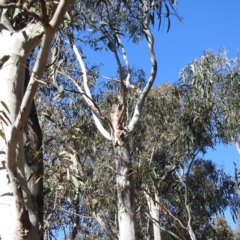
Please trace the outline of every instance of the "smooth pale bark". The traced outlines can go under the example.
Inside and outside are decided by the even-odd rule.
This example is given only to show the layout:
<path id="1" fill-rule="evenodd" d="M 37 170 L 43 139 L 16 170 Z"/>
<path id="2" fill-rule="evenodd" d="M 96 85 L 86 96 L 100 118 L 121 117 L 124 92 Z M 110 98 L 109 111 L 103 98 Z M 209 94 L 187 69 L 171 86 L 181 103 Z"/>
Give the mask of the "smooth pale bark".
<path id="1" fill-rule="evenodd" d="M 153 224 L 153 228 L 154 240 L 161 240 L 161 231 L 159 226 L 160 220 L 160 207 L 158 201 L 157 203 L 158 198 L 156 194 L 155 197 L 155 202 L 152 198 L 148 193 L 144 192 L 147 202 L 149 210 L 149 213 Z"/>
<path id="2" fill-rule="evenodd" d="M 111 120 L 113 128 L 113 145 L 115 154 L 116 162 L 116 177 L 117 189 L 118 211 L 119 237 L 120 240 L 132 240 L 136 239 L 136 224 L 134 190 L 134 186 L 132 172 L 132 165 L 129 150 L 128 142 L 128 138 L 121 125 L 121 119 L 120 118 L 123 105 L 117 105 L 113 104 L 111 111 Z"/>
<path id="3" fill-rule="evenodd" d="M 92 100 L 92 97 L 91 92 L 88 86 L 88 83 L 87 70 L 84 63 L 80 53 L 79 52 L 75 44 L 73 44 L 73 49 L 77 58 L 83 73 L 83 80 L 85 93 L 79 84 L 73 79 L 71 77 L 67 76 L 69 80 L 71 80 L 73 83 L 78 89 L 81 94 L 83 94 L 83 96 L 85 100 L 89 106 L 91 108 L 94 121 L 98 129 L 101 133 L 106 139 L 111 140 L 111 136 L 109 132 L 104 128 L 101 122 L 98 117 L 99 112 L 100 113 L 98 108 L 96 106 Z"/>
<path id="4" fill-rule="evenodd" d="M 189 203 L 188 202 L 189 185 L 189 176 L 191 168 L 194 162 L 195 158 L 197 155 L 196 153 L 195 157 L 193 157 L 188 168 L 188 170 L 186 174 L 185 192 L 184 196 L 185 200 L 185 207 L 187 211 L 188 217 L 188 222 L 187 227 L 191 240 L 195 240 L 197 239 L 192 227 L 192 223 L 191 208 Z"/>
<path id="5" fill-rule="evenodd" d="M 63 18 L 68 6 L 73 1 L 64 0 L 60 0 L 56 10 L 50 22 L 43 28 L 40 24 L 36 24 L 32 21 L 27 27 L 17 32 L 7 26 L 10 24 L 7 17 L 5 20 L 1 19 L 1 23 L 0 42 L 0 57 L 9 56 L 9 58 L 3 65 L 0 71 L 1 86 L 0 93 L 0 100 L 4 102 L 10 110 L 9 115 L 1 104 L 0 111 L 7 113 L 11 123 L 6 124 L 1 121 L 0 126 L 5 135 L 5 139 L 0 138 L 0 235 L 2 240 L 24 240 L 32 239 L 36 240 L 40 239 L 42 235 L 42 231 L 39 217 L 37 211 L 36 202 L 37 192 L 32 195 L 27 184 L 25 169 L 25 158 L 23 144 L 23 133 L 32 105 L 33 100 L 39 84 L 38 80 L 41 79 L 42 75 L 45 70 L 49 52 L 51 41 Z M 27 57 L 42 39 L 41 45 L 31 77 L 25 93 L 24 88 L 26 61 Z M 31 35 L 32 31 L 35 34 Z"/>
<path id="6" fill-rule="evenodd" d="M 33 41 L 31 41 L 31 44 L 26 44 L 26 35 L 24 36 L 25 31 L 21 31 L 17 33 L 12 33 L 6 30 L 2 30 L 0 34 L 0 44 L 5 47 L 0 49 L 0 58 L 6 55 L 10 56 L 9 60 L 4 65 L 0 72 L 1 85 L 0 94 L 1 101 L 5 102 L 11 112 L 8 116 L 11 122 L 6 125 L 2 125 L 6 139 L 0 139 L 1 156 L 0 179 L 0 210 L 1 214 L 0 219 L 0 231 L 2 239 L 21 239 L 27 235 L 38 239 L 38 235 L 39 229 L 37 216 L 31 199 L 31 194 L 27 186 L 26 178 L 24 169 L 25 157 L 24 159 L 23 137 L 21 134 L 16 148 L 11 149 L 12 129 L 18 114 L 23 96 L 24 91 L 25 73 L 25 67 L 27 55 L 32 49 Z M 15 151 L 16 155 L 16 160 L 10 163 L 7 160 L 7 151 Z M 16 175 L 12 178 L 15 185 L 18 185 L 14 192 L 11 182 L 10 184 L 9 169 Z M 25 204 L 22 203 L 23 199 L 28 203 L 28 209 L 21 207 Z M 39 44 L 39 39 L 35 38 L 35 45 Z M 19 183 L 23 187 L 19 188 Z M 30 224 L 30 217 L 32 222 Z M 5 110 L 1 107 L 3 111 Z"/>

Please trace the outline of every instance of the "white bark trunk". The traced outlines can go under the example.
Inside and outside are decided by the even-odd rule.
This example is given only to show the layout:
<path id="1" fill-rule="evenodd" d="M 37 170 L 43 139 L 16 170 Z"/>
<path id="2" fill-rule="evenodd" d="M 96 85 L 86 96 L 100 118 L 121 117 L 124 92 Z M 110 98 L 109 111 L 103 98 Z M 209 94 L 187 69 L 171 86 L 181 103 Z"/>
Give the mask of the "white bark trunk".
<path id="1" fill-rule="evenodd" d="M 23 96 L 25 76 L 25 68 L 27 53 L 30 49 L 26 46 L 24 36 L 22 32 L 16 33 L 11 33 L 6 30 L 2 30 L 0 37 L 0 46 L 5 46 L 0 49 L 0 58 L 8 54 L 10 57 L 0 71 L 1 87 L 0 99 L 8 106 L 10 113 L 8 116 L 11 122 L 8 126 L 2 123 L 2 127 L 4 131 L 6 140 L 0 138 L 0 147 L 1 151 L 0 160 L 1 165 L 0 170 L 0 231 L 2 239 L 22 239 L 26 234 L 33 239 L 38 239 L 38 221 L 35 213 L 33 210 L 33 204 L 31 200 L 31 195 L 27 187 L 24 169 L 24 161 L 25 163 L 23 144 L 23 137 L 21 136 L 18 142 L 17 149 L 11 147 L 12 129 L 19 111 Z M 18 191 L 14 191 L 10 182 L 9 174 L 11 171 L 14 176 L 12 176 L 15 181 L 13 184 L 19 184 L 23 187 L 17 187 Z M 16 152 L 16 160 L 9 163 L 7 161 L 7 156 L 9 152 Z M 23 207 L 20 201 L 24 198 L 27 203 L 27 209 Z M 7 112 L 1 105 L 0 110 Z M 35 44 L 36 46 L 40 40 L 35 40 Z M 24 212 L 28 210 L 28 214 Z M 29 215 L 29 219 L 25 217 Z M 18 180 L 15 179 L 16 175 Z M 30 231 L 28 235 L 28 230 Z"/>
<path id="2" fill-rule="evenodd" d="M 134 196 L 134 187 L 132 173 L 132 165 L 130 157 L 127 137 L 121 125 L 121 119 L 118 118 L 121 116 L 122 105 L 113 105 L 111 112 L 111 119 L 113 127 L 114 132 L 113 137 L 113 145 L 115 154 L 116 162 L 116 170 L 117 174 L 116 178 L 117 186 L 118 213 L 119 233 L 119 240 L 136 240 L 136 224 Z"/>
<path id="3" fill-rule="evenodd" d="M 132 169 L 131 162 L 127 145 L 125 143 L 121 146 L 115 146 L 115 152 L 117 171 L 117 175 L 116 179 L 117 185 L 118 210 L 119 234 L 119 239 L 124 240 L 128 239 L 131 240 L 135 240 L 135 229 L 136 231 L 135 222 L 135 213 L 134 194 L 134 190 L 132 174 Z"/>
<path id="4" fill-rule="evenodd" d="M 44 29 L 37 25 L 38 29 L 34 29 L 35 23 L 29 23 L 25 29 L 15 32 L 12 28 L 8 31 L 3 28 L 0 33 L 0 59 L 7 55 L 10 57 L 4 64 L 0 71 L 1 86 L 0 91 L 0 100 L 7 104 L 10 111 L 9 117 L 10 123 L 6 124 L 0 120 L 0 127 L 3 131 L 6 139 L 0 138 L 0 234 L 1 240 L 26 240 L 31 239 L 38 240 L 41 236 L 39 229 L 39 223 L 34 203 L 30 192 L 27 185 L 24 169 L 25 161 L 23 145 L 23 130 L 27 121 L 34 97 L 38 87 L 38 79 L 41 79 L 42 75 L 45 70 L 51 42 L 54 35 L 58 28 L 71 1 L 65 0 L 60 0 L 54 15 L 48 25 Z M 23 97 L 25 75 L 26 58 L 30 52 L 37 46 L 42 38 L 42 42 L 29 84 Z M 0 111 L 7 112 L 1 104 Z M 4 23 L 1 18 L 1 24 L 4 25 Z"/>
<path id="5" fill-rule="evenodd" d="M 149 212 L 153 225 L 154 240 L 161 240 L 161 231 L 159 227 L 160 219 L 160 208 L 158 203 L 157 202 L 157 196 L 155 196 L 155 203 L 154 201 L 145 191 L 145 195 L 147 202 L 149 210 Z"/>

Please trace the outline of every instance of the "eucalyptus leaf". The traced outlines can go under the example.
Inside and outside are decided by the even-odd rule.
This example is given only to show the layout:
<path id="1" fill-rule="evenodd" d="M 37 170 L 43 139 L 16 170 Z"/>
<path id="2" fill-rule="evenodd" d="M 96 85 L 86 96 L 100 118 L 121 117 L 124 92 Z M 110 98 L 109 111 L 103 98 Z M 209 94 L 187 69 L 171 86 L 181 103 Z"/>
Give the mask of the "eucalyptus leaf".
<path id="1" fill-rule="evenodd" d="M 10 115 L 10 112 L 5 102 L 1 101 L 0 102 L 2 105 L 6 110 Z"/>
<path id="2" fill-rule="evenodd" d="M 75 176 L 71 175 L 71 177 L 75 187 L 78 188 L 79 186 L 79 182 Z"/>
<path id="3" fill-rule="evenodd" d="M 4 55 L 0 60 L 0 68 L 1 70 L 3 66 L 6 61 L 8 61 L 8 60 L 10 57 L 10 55 Z"/>
<path id="4" fill-rule="evenodd" d="M 5 139 L 5 135 L 1 129 L 0 130 L 0 138 L 1 136 L 4 140 Z"/>

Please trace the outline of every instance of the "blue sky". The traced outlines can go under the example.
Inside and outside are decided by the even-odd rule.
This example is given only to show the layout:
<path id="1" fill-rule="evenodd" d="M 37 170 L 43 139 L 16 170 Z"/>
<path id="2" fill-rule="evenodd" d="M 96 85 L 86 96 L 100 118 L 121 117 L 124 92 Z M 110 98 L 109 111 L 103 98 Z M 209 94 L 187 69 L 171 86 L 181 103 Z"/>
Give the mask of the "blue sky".
<path id="1" fill-rule="evenodd" d="M 228 51 L 228 58 L 236 57 L 240 46 L 240 16 L 239 12 L 240 8 L 240 0 L 222 1 L 224 0 L 216 1 L 197 0 L 193 1 L 182 1 L 180 0 L 178 10 L 179 15 L 184 18 L 184 26 L 177 19 L 173 19 L 171 26 L 170 32 L 166 34 L 162 30 L 156 39 L 156 54 L 158 58 L 159 68 L 157 80 L 155 84 L 160 84 L 166 81 L 175 82 L 178 80 L 178 70 L 194 59 L 199 57 L 206 49 L 211 48 L 216 52 L 221 47 L 225 47 Z M 205 157 L 206 159 L 210 159 L 224 168 L 227 173 L 233 174 L 233 161 L 239 165 L 240 161 L 239 160 L 240 158 L 234 145 L 226 146 L 220 145 L 214 150 L 209 150 Z M 235 228 L 235 226 L 228 211 L 226 213 L 226 217 L 231 226 Z"/>
<path id="2" fill-rule="evenodd" d="M 234 0 L 226 1 L 222 0 L 211 0 L 213 1 L 201 0 L 187 1 L 179 0 L 179 4 L 177 8 L 178 14 L 183 18 L 184 24 L 180 23 L 176 17 L 171 17 L 171 26 L 170 31 L 166 34 L 167 25 L 167 21 L 164 28 L 163 25 L 158 33 L 157 28 L 157 22 L 153 31 L 155 35 L 155 51 L 158 61 L 158 74 L 154 86 L 159 85 L 165 82 L 171 82 L 173 83 L 178 81 L 178 71 L 187 64 L 202 54 L 206 50 L 210 48 L 217 52 L 221 47 L 225 47 L 228 51 L 228 58 L 236 57 L 240 46 L 240 0 Z M 220 166 L 224 167 L 225 171 L 230 174 L 233 174 L 233 162 L 240 163 L 240 158 L 236 149 L 233 145 L 228 146 L 218 145 L 215 151 L 211 150 L 206 154 L 205 158 L 212 160 Z M 138 68 L 143 68 L 148 76 L 151 66 L 145 41 L 134 47 L 129 41 L 126 48 L 131 66 Z M 90 55 L 86 52 L 90 62 L 104 62 L 104 65 L 102 74 L 110 77 L 115 75 L 116 69 L 115 60 L 110 53 L 103 52 Z M 229 213 L 226 213 L 227 219 L 233 228 L 235 226 L 232 221 Z"/>
<path id="3" fill-rule="evenodd" d="M 162 33 L 158 34 L 159 38 L 156 38 L 156 51 L 159 61 L 159 70 L 158 79 L 159 83 L 163 82 L 167 80 L 174 81 L 178 79 L 177 71 L 185 65 L 202 54 L 204 50 L 210 48 L 217 52 L 220 47 L 226 47 L 229 52 L 229 57 L 233 57 L 237 55 L 237 49 L 240 45 L 239 38 L 240 40 L 240 33 L 239 29 L 240 23 L 240 13 L 239 15 L 240 3 L 238 0 L 225 1 L 221 0 L 217 1 L 196 0 L 192 1 L 183 1 L 179 0 L 178 14 L 184 18 L 184 25 L 180 24 L 177 19 L 172 18 L 172 22 L 170 32 L 166 34 Z"/>

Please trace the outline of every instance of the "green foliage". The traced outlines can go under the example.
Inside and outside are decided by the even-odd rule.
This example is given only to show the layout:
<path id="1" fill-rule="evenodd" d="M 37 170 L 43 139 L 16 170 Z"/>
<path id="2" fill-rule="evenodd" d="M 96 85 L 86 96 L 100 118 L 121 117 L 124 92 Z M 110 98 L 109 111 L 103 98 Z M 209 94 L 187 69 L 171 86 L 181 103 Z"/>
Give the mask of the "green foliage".
<path id="1" fill-rule="evenodd" d="M 239 96 L 239 71 L 240 67 L 239 62 L 239 57 L 229 60 L 226 55 L 226 49 L 222 48 L 216 55 L 211 51 L 207 51 L 198 59 L 189 64 L 179 72 L 181 82 L 180 87 L 185 91 L 183 94 L 184 98 L 192 105 L 191 113 L 194 121 L 198 118 L 202 117 L 209 121 L 205 128 L 209 132 L 213 132 L 213 141 L 221 141 L 224 143 L 228 143 L 234 141 L 238 141 L 239 123 L 239 112 L 238 110 L 240 106 Z"/>
<path id="2" fill-rule="evenodd" d="M 193 108 L 192 105 L 193 101 L 188 102 L 185 94 L 185 90 L 171 84 L 167 83 L 152 89 L 146 101 L 143 116 L 131 140 L 133 167 L 137 193 L 136 204 L 140 210 L 137 216 L 139 224 L 138 229 L 139 239 L 145 239 L 152 230 L 146 228 L 148 221 L 144 213 L 148 211 L 146 201 L 143 194 L 143 184 L 148 184 L 152 195 L 157 190 L 162 206 L 178 219 L 186 226 L 188 217 L 186 212 L 184 195 L 186 191 L 186 174 L 189 168 L 188 201 L 191 206 L 191 213 L 194 219 L 192 226 L 198 238 L 204 239 L 218 235 L 210 219 L 217 214 L 222 214 L 227 207 L 231 206 L 233 211 L 237 212 L 238 206 L 234 199 L 236 193 L 233 180 L 221 170 L 217 169 L 213 163 L 196 157 L 196 153 L 206 151 L 209 144 L 205 139 L 211 139 L 215 136 L 208 130 L 207 125 L 212 123 L 203 117 L 192 122 L 192 140 L 188 138 L 189 130 L 185 127 L 189 122 L 188 117 Z M 46 181 L 51 191 L 46 195 L 48 200 L 55 199 L 55 201 L 46 201 L 46 216 L 49 216 L 49 223 L 52 228 L 64 226 L 67 222 L 72 232 L 74 228 L 74 223 L 77 219 L 75 214 L 64 214 L 68 212 L 80 214 L 82 224 L 78 228 L 80 239 L 89 237 L 103 236 L 104 234 L 94 220 L 90 221 L 87 217 L 91 217 L 92 211 L 102 212 L 103 217 L 115 232 L 117 228 L 114 223 L 116 211 L 115 188 L 115 183 L 114 161 L 112 157 L 111 145 L 103 141 L 99 135 L 79 94 L 68 92 L 68 97 L 72 96 L 71 111 L 68 102 L 64 108 L 64 102 L 51 107 L 56 119 L 52 122 L 45 140 L 47 145 L 45 147 L 49 160 L 46 166 Z M 114 101 L 112 92 L 107 92 L 95 97 L 96 102 L 106 115 Z M 178 235 L 169 218 L 162 209 L 160 213 L 161 226 Z M 129 113 L 135 101 L 134 94 L 129 94 L 128 105 Z M 65 123 L 61 121 L 67 113 L 75 118 Z M 107 85 L 114 93 L 118 87 L 116 83 Z M 161 235 L 165 239 L 172 239 L 164 230 Z M 181 228 L 182 233 L 188 240 L 189 236 L 185 229 Z M 80 112 L 78 105 L 83 106 Z M 189 164 L 193 159 L 193 165 Z M 59 149 L 57 153 L 55 149 Z"/>
<path id="3" fill-rule="evenodd" d="M 11 57 L 8 55 L 3 56 L 0 60 L 0 69 L 1 69 L 6 61 L 9 61 L 7 60 Z"/>
<path id="4" fill-rule="evenodd" d="M 188 216 L 186 209 L 186 201 L 191 207 L 191 213 L 194 218 L 192 226 L 198 238 L 203 239 L 214 235 L 217 231 L 212 225 L 211 218 L 217 214 L 221 214 L 230 205 L 235 213 L 238 207 L 234 200 L 235 194 L 234 181 L 222 171 L 218 170 L 211 161 L 204 161 L 196 156 L 200 153 L 206 153 L 208 147 L 214 147 L 218 140 L 227 143 L 238 139 L 239 120 L 239 63 L 238 59 L 228 60 L 224 49 L 216 55 L 209 51 L 180 71 L 181 83 L 175 86 L 167 83 L 152 89 L 145 103 L 142 118 L 130 141 L 133 170 L 137 193 L 136 203 L 138 211 L 137 217 L 139 240 L 153 235 L 152 227 L 148 228 L 148 220 L 145 213 L 149 211 L 144 194 L 144 185 L 148 186 L 150 196 L 158 195 L 158 202 L 161 206 L 160 217 L 160 226 L 178 235 L 179 233 L 174 225 L 175 222 L 188 240 L 189 236 L 187 229 Z M 121 46 L 117 36 L 136 43 L 142 40 L 144 23 L 150 12 L 151 25 L 155 25 L 157 19 L 161 27 L 163 17 L 168 21 L 167 32 L 170 28 L 170 18 L 173 14 L 179 18 L 174 7 L 178 2 L 165 0 L 165 1 L 151 1 L 151 5 L 146 8 L 141 1 L 76 1 L 68 11 L 70 18 L 66 17 L 61 27 L 59 38 L 52 42 L 52 55 L 45 78 L 48 85 L 41 85 L 43 92 L 38 95 L 38 105 L 42 127 L 45 131 L 44 142 L 45 173 L 44 177 L 45 195 L 45 225 L 50 229 L 63 229 L 67 226 L 70 233 L 78 232 L 79 239 L 87 239 L 106 238 L 106 234 L 92 217 L 92 213 L 98 213 L 106 224 L 110 226 L 113 232 L 117 233 L 116 215 L 117 207 L 115 196 L 115 164 L 111 144 L 104 141 L 95 128 L 90 111 L 79 92 L 75 90 L 73 84 L 66 80 L 67 76 L 73 78 L 82 86 L 82 73 L 78 66 L 66 39 L 72 44 L 78 37 L 82 44 L 86 44 L 96 51 L 105 50 L 117 53 Z M 108 117 L 112 104 L 116 103 L 113 95 L 120 90 L 119 78 L 121 68 L 116 71 L 117 78 L 101 82 L 101 90 L 97 89 L 101 65 L 91 65 L 86 63 L 90 88 L 93 93 L 93 99 L 103 114 Z M 131 69 L 131 83 L 141 87 L 145 85 L 145 77 L 142 70 Z M 127 95 L 127 113 L 131 113 L 135 102 L 135 91 L 129 89 Z M 162 231 L 163 239 L 171 239 L 166 231 Z M 122 68 L 124 79 L 128 73 L 127 69 Z M 125 114 L 124 124 L 132 117 Z M 170 213 L 180 221 L 173 220 L 166 212 Z M 108 128 L 107 122 L 103 122 L 104 127 Z M 78 46 L 83 56 L 82 46 Z"/>
<path id="5" fill-rule="evenodd" d="M 191 144 L 188 141 L 189 128 L 186 128 L 186 123 L 187 117 L 192 110 L 192 105 L 193 101 L 188 102 L 185 94 L 181 95 L 181 89 L 168 83 L 166 83 L 161 86 L 152 89 L 146 101 L 142 118 L 139 124 L 138 129 L 134 134 L 132 144 L 132 149 L 136 149 L 132 154 L 136 162 L 134 166 L 138 193 L 138 202 L 140 206 L 147 206 L 144 202 L 142 184 L 147 184 L 151 191 L 150 195 L 154 198 L 154 194 L 158 193 L 160 206 L 160 226 L 178 235 L 178 231 L 171 225 L 175 222 L 180 228 L 186 239 L 190 239 L 187 231 L 165 213 L 169 212 L 185 226 L 187 226 L 188 217 L 185 204 L 186 196 L 187 191 L 187 201 L 191 208 L 192 226 L 198 239 L 207 239 L 211 236 L 215 236 L 216 232 L 212 226 L 211 218 L 217 214 L 224 214 L 225 208 L 231 206 L 233 218 L 239 210 L 238 198 L 235 187 L 235 183 L 231 177 L 225 174 L 223 170 L 217 170 L 215 165 L 210 161 L 206 161 L 196 157 L 199 152 L 205 153 L 209 144 L 205 139 L 212 139 L 215 135 L 208 129 L 211 129 L 211 121 L 206 121 L 204 116 L 200 116 L 197 121 L 192 121 Z M 142 225 L 139 226 L 139 231 L 144 228 L 146 219 L 141 217 Z M 164 230 L 161 235 L 165 239 L 172 239 Z M 147 209 L 142 207 L 142 217 Z M 142 232 L 141 239 L 148 233 Z"/>
<path id="6" fill-rule="evenodd" d="M 0 123 L 1 121 L 8 126 L 9 122 L 11 125 L 11 122 L 7 114 L 11 113 L 10 112 L 6 104 L 4 103 L 6 102 L 0 101 L 1 104 L 4 109 L 2 110 L 0 110 Z M 3 131 L 0 128 L 0 137 L 4 138 L 5 140 L 5 135 Z"/>
<path id="7" fill-rule="evenodd" d="M 235 238 L 235 234 L 233 232 L 231 228 L 223 217 L 219 216 L 217 216 L 213 221 L 213 228 L 215 229 L 216 233 L 213 237 L 212 239 L 225 239 L 229 240 L 236 239 L 238 238 Z"/>

